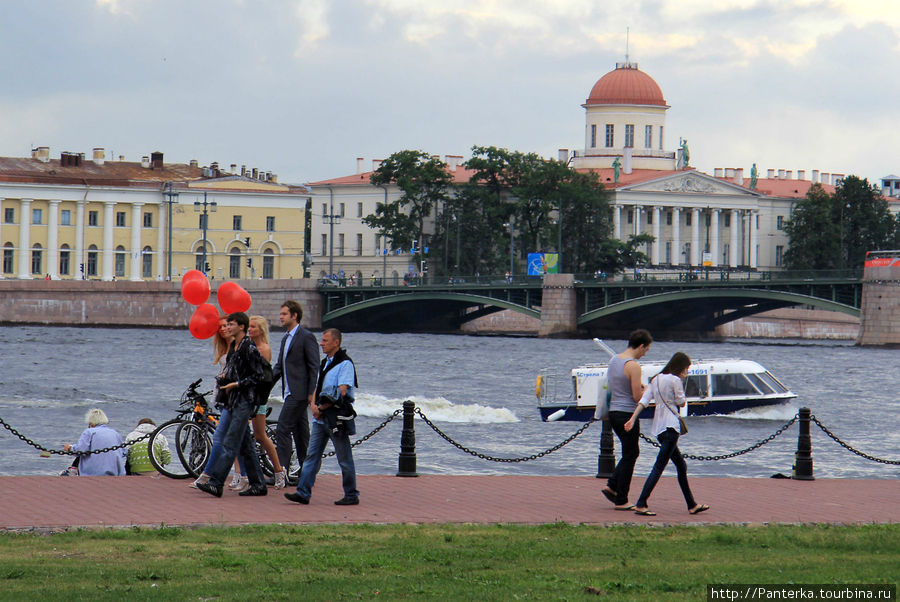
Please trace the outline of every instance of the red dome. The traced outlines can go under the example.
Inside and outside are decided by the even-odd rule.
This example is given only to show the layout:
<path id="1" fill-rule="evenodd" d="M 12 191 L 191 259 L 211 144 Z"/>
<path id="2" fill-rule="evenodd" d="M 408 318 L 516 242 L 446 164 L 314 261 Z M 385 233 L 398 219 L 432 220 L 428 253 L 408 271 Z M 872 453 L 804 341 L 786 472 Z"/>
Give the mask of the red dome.
<path id="1" fill-rule="evenodd" d="M 623 67 L 619 66 L 599 79 L 593 87 L 585 105 L 621 104 L 667 106 L 661 90 L 657 83 L 647 74 L 637 69 L 636 65 Z"/>

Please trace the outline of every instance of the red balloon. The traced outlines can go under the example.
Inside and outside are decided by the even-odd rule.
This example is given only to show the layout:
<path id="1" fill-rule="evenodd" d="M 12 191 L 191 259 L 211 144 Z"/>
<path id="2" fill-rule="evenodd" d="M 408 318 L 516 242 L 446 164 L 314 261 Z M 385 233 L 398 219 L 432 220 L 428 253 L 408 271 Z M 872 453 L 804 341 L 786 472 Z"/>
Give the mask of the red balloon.
<path id="1" fill-rule="evenodd" d="M 251 296 L 246 290 L 236 283 L 232 282 L 225 282 L 217 289 L 217 298 L 219 305 L 226 314 L 237 312 L 246 312 L 250 307 L 252 303 Z"/>
<path id="2" fill-rule="evenodd" d="M 204 277 L 200 278 L 195 277 L 185 282 L 186 281 L 182 281 L 182 295 L 185 301 L 192 305 L 199 305 L 204 303 L 209 299 L 210 293 L 210 285 L 208 280 Z"/>
<path id="3" fill-rule="evenodd" d="M 206 279 L 206 275 L 202 272 L 195 269 L 186 271 L 181 280 L 183 286 L 185 282 L 195 279 Z"/>
<path id="4" fill-rule="evenodd" d="M 213 336 L 219 328 L 219 313 L 214 305 L 207 303 L 203 303 L 197 307 L 192 316 L 189 323 L 189 330 L 194 337 L 198 339 L 207 339 Z"/>

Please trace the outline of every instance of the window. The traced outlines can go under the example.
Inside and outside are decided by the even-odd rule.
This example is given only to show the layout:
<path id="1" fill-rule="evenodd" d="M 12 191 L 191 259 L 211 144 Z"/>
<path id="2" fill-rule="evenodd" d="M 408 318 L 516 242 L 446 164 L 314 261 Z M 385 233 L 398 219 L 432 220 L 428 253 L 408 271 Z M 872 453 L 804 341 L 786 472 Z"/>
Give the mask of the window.
<path id="1" fill-rule="evenodd" d="M 97 276 L 97 272 L 98 252 L 96 245 L 90 245 L 88 252 L 86 271 L 88 276 Z"/>
<path id="2" fill-rule="evenodd" d="M 93 210 L 88 212 L 88 226 L 98 226 L 98 211 Z"/>
<path id="3" fill-rule="evenodd" d="M 645 142 L 644 147 L 648 149 L 652 149 L 652 126 L 648 124 L 645 128 Z"/>
<path id="4" fill-rule="evenodd" d="M 685 397 L 707 397 L 709 393 L 708 389 L 709 383 L 707 374 L 701 374 L 699 375 L 689 375 L 685 380 L 684 387 Z"/>
<path id="5" fill-rule="evenodd" d="M 60 217 L 60 221 L 61 225 L 65 225 L 66 226 L 71 225 L 71 210 L 65 209 L 61 210 Z"/>
<path id="6" fill-rule="evenodd" d="M 197 248 L 195 252 L 195 269 L 202 272 L 207 273 L 208 271 L 206 268 L 204 260 L 204 245 L 201 243 Z"/>
<path id="7" fill-rule="evenodd" d="M 266 249 L 263 253 L 263 262 L 262 279 L 274 279 L 274 254 L 272 249 Z"/>
<path id="8" fill-rule="evenodd" d="M 730 227 L 731 219 L 731 213 L 729 212 L 724 214 L 724 227 Z"/>
<path id="9" fill-rule="evenodd" d="M 357 217 L 363 217 L 363 203 L 358 201 L 357 206 Z"/>
<path id="10" fill-rule="evenodd" d="M 208 214 L 202 214 L 202 213 L 198 215 L 198 228 L 201 229 L 208 228 Z"/>
<path id="11" fill-rule="evenodd" d="M 730 249 L 730 245 L 726 242 L 723 247 L 723 251 L 722 262 L 723 265 L 728 265 L 729 263 Z"/>
<path id="12" fill-rule="evenodd" d="M 267 216 L 266 219 L 266 231 L 269 232 L 274 232 L 275 230 L 275 217 L 273 216 Z"/>
<path id="13" fill-rule="evenodd" d="M 148 278 L 152 277 L 153 266 L 153 262 L 152 249 L 150 246 L 145 246 L 142 252 L 142 275 L 144 278 Z"/>
<path id="14" fill-rule="evenodd" d="M 629 209 L 627 213 L 627 222 L 628 224 L 632 224 L 634 219 L 634 211 L 633 209 Z"/>
<path id="15" fill-rule="evenodd" d="M 671 226 L 672 224 L 672 217 L 673 215 L 671 211 L 667 211 L 669 212 L 666 212 L 666 225 Z"/>
<path id="16" fill-rule="evenodd" d="M 596 146 L 596 139 L 597 129 L 595 124 L 590 125 L 590 147 L 595 148 Z"/>
<path id="17" fill-rule="evenodd" d="M 338 234 L 338 248 L 337 255 L 339 256 L 343 256 L 344 254 L 344 244 L 345 236 L 343 233 L 339 233 L 341 234 Z"/>
<path id="18" fill-rule="evenodd" d="M 605 147 L 610 148 L 614 146 L 614 124 L 606 124 L 605 129 Z"/>
<path id="19" fill-rule="evenodd" d="M 234 216 L 233 217 L 233 230 L 238 231 L 242 230 L 242 216 L 240 215 L 236 215 Z"/>
<path id="20" fill-rule="evenodd" d="M 14 251 L 12 247 L 12 243 L 7 243 L 4 245 L 3 256 L 3 273 L 9 274 L 13 273 L 14 257 Z"/>
<path id="21" fill-rule="evenodd" d="M 339 207 L 339 214 L 338 214 L 341 218 L 345 217 L 345 204 L 340 202 Z"/>
<path id="22" fill-rule="evenodd" d="M 60 250 L 59 261 L 59 275 L 70 275 L 70 255 L 71 253 L 67 244 L 63 244 Z"/>
<path id="23" fill-rule="evenodd" d="M 653 223 L 653 211 L 648 211 L 647 214 L 647 223 L 648 225 L 652 225 Z"/>
<path id="24" fill-rule="evenodd" d="M 781 244 L 775 247 L 775 267 L 783 267 L 783 260 L 784 248 Z"/>
<path id="25" fill-rule="evenodd" d="M 34 274 L 42 274 L 42 248 L 40 244 L 35 244 L 32 250 L 32 255 L 31 272 Z"/>
<path id="26" fill-rule="evenodd" d="M 713 395 L 720 396 L 726 395 L 731 396 L 751 395 L 755 396 L 760 394 L 743 373 L 734 373 L 732 374 L 716 374 L 712 375 L 713 387 Z"/>
<path id="27" fill-rule="evenodd" d="M 666 243 L 665 250 L 665 262 L 666 264 L 670 264 L 672 263 L 671 256 L 671 245 L 672 245 L 671 241 L 667 241 Z"/>
<path id="28" fill-rule="evenodd" d="M 691 262 L 691 243 L 684 243 L 683 259 L 683 263 L 689 265 Z"/>
<path id="29" fill-rule="evenodd" d="M 321 234 L 321 256 L 328 256 L 328 245 L 327 234 Z"/>
<path id="30" fill-rule="evenodd" d="M 143 215 L 143 228 L 153 228 L 153 214 L 149 212 L 145 212 Z"/>
<path id="31" fill-rule="evenodd" d="M 688 211 L 685 215 L 685 225 L 687 226 L 691 226 L 692 224 L 692 212 Z"/>
<path id="32" fill-rule="evenodd" d="M 4 211 L 4 222 L 8 224 L 15 224 L 15 212 L 14 208 L 6 208 Z"/>
<path id="33" fill-rule="evenodd" d="M 780 215 L 776 217 L 776 229 L 779 230 L 783 230 L 784 228 L 784 217 Z"/>
<path id="34" fill-rule="evenodd" d="M 625 124 L 625 142 L 624 147 L 629 148 L 634 147 L 634 124 Z"/>
<path id="35" fill-rule="evenodd" d="M 126 252 L 123 246 L 120 245 L 116 247 L 115 254 L 115 277 L 124 277 L 125 275 Z M 124 213 L 121 214 L 124 216 Z"/>
<path id="36" fill-rule="evenodd" d="M 323 203 L 322 206 L 322 216 L 324 217 L 328 215 L 329 214 L 328 207 L 326 203 Z"/>
<path id="37" fill-rule="evenodd" d="M 659 150 L 663 150 L 663 126 L 659 126 Z"/>
<path id="38" fill-rule="evenodd" d="M 116 227 L 126 227 L 126 212 L 116 212 Z"/>
<path id="39" fill-rule="evenodd" d="M 32 210 L 32 224 L 42 224 L 42 209 L 36 208 Z"/>
<path id="40" fill-rule="evenodd" d="M 237 247 L 232 247 L 230 251 L 229 264 L 229 278 L 236 279 L 240 278 L 240 271 L 241 249 Z"/>
<path id="41" fill-rule="evenodd" d="M 357 257 L 362 255 L 363 240 L 363 235 L 361 234 L 356 234 L 356 253 Z"/>

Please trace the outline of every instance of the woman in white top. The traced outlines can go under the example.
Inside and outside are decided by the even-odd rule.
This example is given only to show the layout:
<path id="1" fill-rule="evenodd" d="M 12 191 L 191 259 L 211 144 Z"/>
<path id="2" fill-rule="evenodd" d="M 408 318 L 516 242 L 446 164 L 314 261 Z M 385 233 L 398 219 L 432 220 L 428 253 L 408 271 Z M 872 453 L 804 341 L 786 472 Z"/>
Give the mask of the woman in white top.
<path id="1" fill-rule="evenodd" d="M 660 444 L 660 449 L 654 465 L 645 483 L 635 507 L 635 513 L 646 516 L 655 516 L 656 513 L 648 509 L 648 499 L 670 459 L 676 468 L 678 481 L 690 513 L 695 514 L 708 510 L 709 506 L 695 502 L 687 480 L 687 465 L 677 445 L 680 434 L 680 425 L 678 409 L 686 404 L 682 381 L 686 376 L 691 360 L 684 352 L 676 352 L 661 372 L 651 380 L 632 416 L 623 427 L 629 432 L 633 427 L 638 416 L 644 408 L 648 407 L 651 399 L 655 400 L 655 410 L 651 431 L 657 438 Z"/>

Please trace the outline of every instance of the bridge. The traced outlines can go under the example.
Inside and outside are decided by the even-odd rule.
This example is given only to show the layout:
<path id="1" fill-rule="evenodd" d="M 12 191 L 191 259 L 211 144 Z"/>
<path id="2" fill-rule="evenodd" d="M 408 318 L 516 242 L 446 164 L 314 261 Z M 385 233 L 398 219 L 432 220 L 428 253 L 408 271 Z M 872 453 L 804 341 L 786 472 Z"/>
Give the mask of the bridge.
<path id="1" fill-rule="evenodd" d="M 862 302 L 862 272 L 660 272 L 633 274 L 610 281 L 591 278 L 578 279 L 571 275 L 549 275 L 545 278 L 521 279 L 509 282 L 504 279 L 486 279 L 480 282 L 425 283 L 408 286 L 335 286 L 331 282 L 320 284 L 318 290 L 322 297 L 322 326 L 349 330 L 455 332 L 466 322 L 501 310 L 510 310 L 541 321 L 543 335 L 600 334 L 611 336 L 624 334 L 638 326 L 679 336 L 704 334 L 727 322 L 777 308 L 799 305 L 859 316 Z"/>

